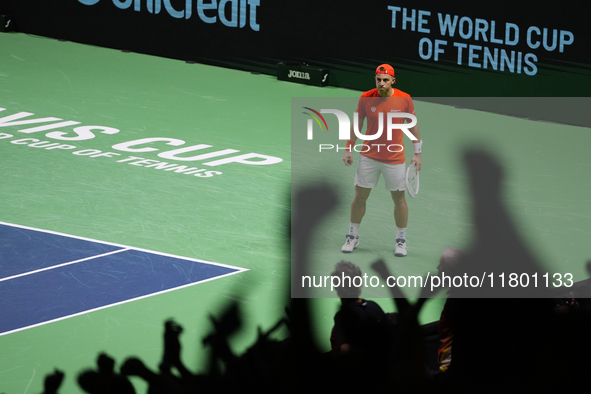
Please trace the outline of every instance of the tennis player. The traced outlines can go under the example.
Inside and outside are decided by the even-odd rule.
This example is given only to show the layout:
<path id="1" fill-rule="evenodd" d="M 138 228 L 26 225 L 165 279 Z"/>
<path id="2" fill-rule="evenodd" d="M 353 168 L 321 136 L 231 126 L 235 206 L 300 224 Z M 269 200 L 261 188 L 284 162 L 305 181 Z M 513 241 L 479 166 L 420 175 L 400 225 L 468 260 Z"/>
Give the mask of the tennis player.
<path id="1" fill-rule="evenodd" d="M 355 196 L 351 206 L 350 225 L 346 240 L 341 250 L 345 253 L 351 253 L 359 244 L 359 227 L 366 210 L 366 202 L 372 189 L 377 185 L 380 174 L 384 176 L 386 189 L 390 191 L 394 204 L 394 217 L 397 228 L 395 240 L 395 256 L 402 257 L 407 255 L 406 235 L 408 215 L 408 207 L 405 199 L 406 179 L 405 153 L 402 129 L 393 129 L 390 141 L 386 132 L 387 112 L 394 112 L 416 114 L 410 95 L 392 87 L 396 80 L 393 67 L 387 64 L 383 64 L 377 67 L 375 74 L 376 88 L 362 94 L 357 109 L 359 120 L 358 131 L 362 130 L 365 119 L 367 119 L 366 136 L 378 134 L 381 130 L 381 136 L 373 140 L 365 140 L 362 147 L 356 144 L 357 138 L 352 127 L 343 160 L 348 167 L 353 164 L 352 147 L 359 146 L 353 150 L 361 152 L 355 179 Z M 408 130 L 418 139 L 412 143 L 413 152 L 411 163 L 416 163 L 416 171 L 421 170 L 421 151 L 422 143 L 417 125 Z M 404 123 L 404 118 L 393 118 L 394 123 Z"/>

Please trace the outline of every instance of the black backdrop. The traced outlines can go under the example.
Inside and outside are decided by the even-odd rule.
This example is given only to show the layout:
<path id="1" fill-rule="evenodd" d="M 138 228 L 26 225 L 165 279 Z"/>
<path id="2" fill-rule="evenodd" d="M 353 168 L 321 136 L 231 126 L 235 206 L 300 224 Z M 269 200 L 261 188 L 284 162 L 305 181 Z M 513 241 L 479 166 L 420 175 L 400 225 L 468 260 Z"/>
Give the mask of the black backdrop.
<path id="1" fill-rule="evenodd" d="M 330 85 L 366 90 L 372 87 L 371 74 L 379 63 L 390 63 L 396 68 L 398 88 L 408 91 L 414 96 L 490 96 L 509 96 L 572 97 L 591 96 L 591 56 L 587 49 L 591 36 L 588 23 L 591 7 L 586 2 L 566 0 L 546 6 L 539 4 L 548 2 L 514 0 L 433 2 L 421 0 L 296 0 L 1 0 L 0 14 L 12 15 L 17 31 L 124 50 L 272 74 L 278 61 L 300 61 L 330 69 Z M 441 33 L 438 14 L 449 15 L 451 21 L 457 15 L 454 37 Z M 490 58 L 484 68 L 485 51 L 497 54 L 496 71 Z M 510 39 L 518 42 L 513 45 L 504 41 L 508 23 Z M 548 33 L 548 50 L 543 47 L 544 27 Z M 532 45 L 527 45 L 528 30 L 533 26 Z M 505 62 L 501 72 L 502 52 L 514 61 Z M 564 46 L 549 50 L 562 37 Z M 462 46 L 461 64 L 458 64 L 458 46 Z M 443 51 L 435 58 L 436 42 Z M 495 24 L 494 39 L 491 34 L 493 20 Z M 478 40 L 475 36 L 476 29 L 480 30 Z"/>

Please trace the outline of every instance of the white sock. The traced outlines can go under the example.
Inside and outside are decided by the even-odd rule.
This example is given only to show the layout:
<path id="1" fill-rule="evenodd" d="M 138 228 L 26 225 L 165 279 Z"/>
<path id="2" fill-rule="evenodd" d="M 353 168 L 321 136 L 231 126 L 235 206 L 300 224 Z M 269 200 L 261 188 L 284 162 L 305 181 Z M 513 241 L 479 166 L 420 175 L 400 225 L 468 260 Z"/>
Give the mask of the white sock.
<path id="1" fill-rule="evenodd" d="M 406 233 L 407 228 L 401 228 L 397 227 L 397 234 L 396 239 L 405 239 Z"/>
<path id="2" fill-rule="evenodd" d="M 354 236 L 357 237 L 359 236 L 359 229 L 360 223 L 352 223 L 351 221 L 350 225 L 349 234 Z"/>

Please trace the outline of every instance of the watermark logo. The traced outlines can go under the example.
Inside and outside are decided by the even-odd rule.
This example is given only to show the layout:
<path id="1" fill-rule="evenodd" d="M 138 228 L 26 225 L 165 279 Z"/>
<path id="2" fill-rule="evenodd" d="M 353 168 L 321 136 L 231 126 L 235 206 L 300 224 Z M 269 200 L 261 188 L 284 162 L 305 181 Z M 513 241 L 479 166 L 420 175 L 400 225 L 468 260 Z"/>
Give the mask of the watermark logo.
<path id="1" fill-rule="evenodd" d="M 308 119 L 307 128 L 308 138 L 307 136 L 308 141 L 313 139 L 313 125 L 312 121 L 315 120 L 318 124 L 322 131 L 323 127 L 322 125 L 323 123 L 325 127 L 328 132 L 328 127 L 326 121 L 322 115 L 320 113 L 313 109 L 309 107 L 303 107 L 303 108 L 308 110 L 314 113 L 315 114 L 312 114 L 308 112 L 303 112 L 303 113 L 312 117 L 314 119 Z M 321 124 L 320 120 L 321 118 L 322 122 Z"/>
<path id="2" fill-rule="evenodd" d="M 338 123 L 338 140 L 350 140 L 352 130 L 356 137 L 365 143 L 343 148 L 342 149 L 350 151 L 352 149 L 358 152 L 367 152 L 372 146 L 376 146 L 379 151 L 381 145 L 391 152 L 399 152 L 404 149 L 402 145 L 398 144 L 368 144 L 365 141 L 375 141 L 381 138 L 385 131 L 387 141 L 393 141 L 393 130 L 400 130 L 409 138 L 413 141 L 419 140 L 409 130 L 417 124 L 416 117 L 412 114 L 393 110 L 385 113 L 379 112 L 376 114 L 378 121 L 378 127 L 375 133 L 367 135 L 362 133 L 359 126 L 359 113 L 354 111 L 352 124 L 349 116 L 346 112 L 336 109 L 320 109 L 320 112 L 309 107 L 301 107 L 311 112 L 302 112 L 311 117 L 307 122 L 307 140 L 314 140 L 314 121 L 319 125 L 321 131 L 325 128 L 328 132 L 328 125 L 325 118 L 322 114 L 332 114 L 336 116 Z M 319 144 L 319 151 L 334 149 L 335 145 L 331 144 Z M 376 107 L 371 107 L 372 112 L 377 111 Z M 341 148 L 337 146 L 336 147 L 337 152 Z M 408 123 L 403 123 L 405 119 Z"/>
<path id="3" fill-rule="evenodd" d="M 417 138 L 408 130 L 417 124 L 416 118 L 413 114 L 402 112 L 389 112 L 384 115 L 384 113 L 378 113 L 379 121 L 378 131 L 374 134 L 368 135 L 362 134 L 359 128 L 359 116 L 358 112 L 354 112 L 353 117 L 353 132 L 358 139 L 365 140 L 375 140 L 381 137 L 385 128 L 387 135 L 387 139 L 392 141 L 392 136 L 393 130 L 399 129 L 413 141 L 417 141 Z M 305 112 L 303 113 L 312 116 L 320 126 L 322 128 L 319 118 L 320 118 L 328 131 L 328 127 L 326 121 L 321 114 L 329 113 L 336 116 L 339 124 L 338 131 L 338 140 L 348 140 L 350 137 L 351 124 L 349 116 L 343 111 L 336 109 L 321 109 L 319 112 L 309 107 L 301 107 L 313 112 L 317 117 Z M 313 140 L 313 123 L 312 119 L 308 119 L 307 128 L 307 140 Z M 393 119 L 410 119 L 410 123 L 396 123 Z M 386 119 L 386 126 L 384 129 L 384 118 Z M 375 107 L 372 107 L 372 111 L 375 111 Z"/>

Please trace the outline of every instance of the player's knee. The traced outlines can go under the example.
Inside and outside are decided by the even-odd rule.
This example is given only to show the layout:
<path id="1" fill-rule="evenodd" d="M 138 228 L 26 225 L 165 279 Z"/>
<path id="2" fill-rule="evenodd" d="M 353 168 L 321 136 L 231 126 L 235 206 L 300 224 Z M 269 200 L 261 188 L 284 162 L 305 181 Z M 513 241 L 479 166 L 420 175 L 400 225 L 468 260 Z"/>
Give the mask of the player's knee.
<path id="1" fill-rule="evenodd" d="M 391 194 L 393 200 L 396 205 L 403 204 L 405 204 L 406 203 L 404 191 L 392 191 Z"/>
<path id="2" fill-rule="evenodd" d="M 357 197 L 359 196 L 355 196 L 353 200 L 353 205 L 358 206 L 363 206 L 366 204 L 367 198 L 367 197 L 364 198 L 363 196 Z"/>
<path id="3" fill-rule="evenodd" d="M 363 204 L 366 202 L 369 196 L 371 189 L 366 189 L 356 188 L 355 196 L 354 199 L 354 203 Z"/>

